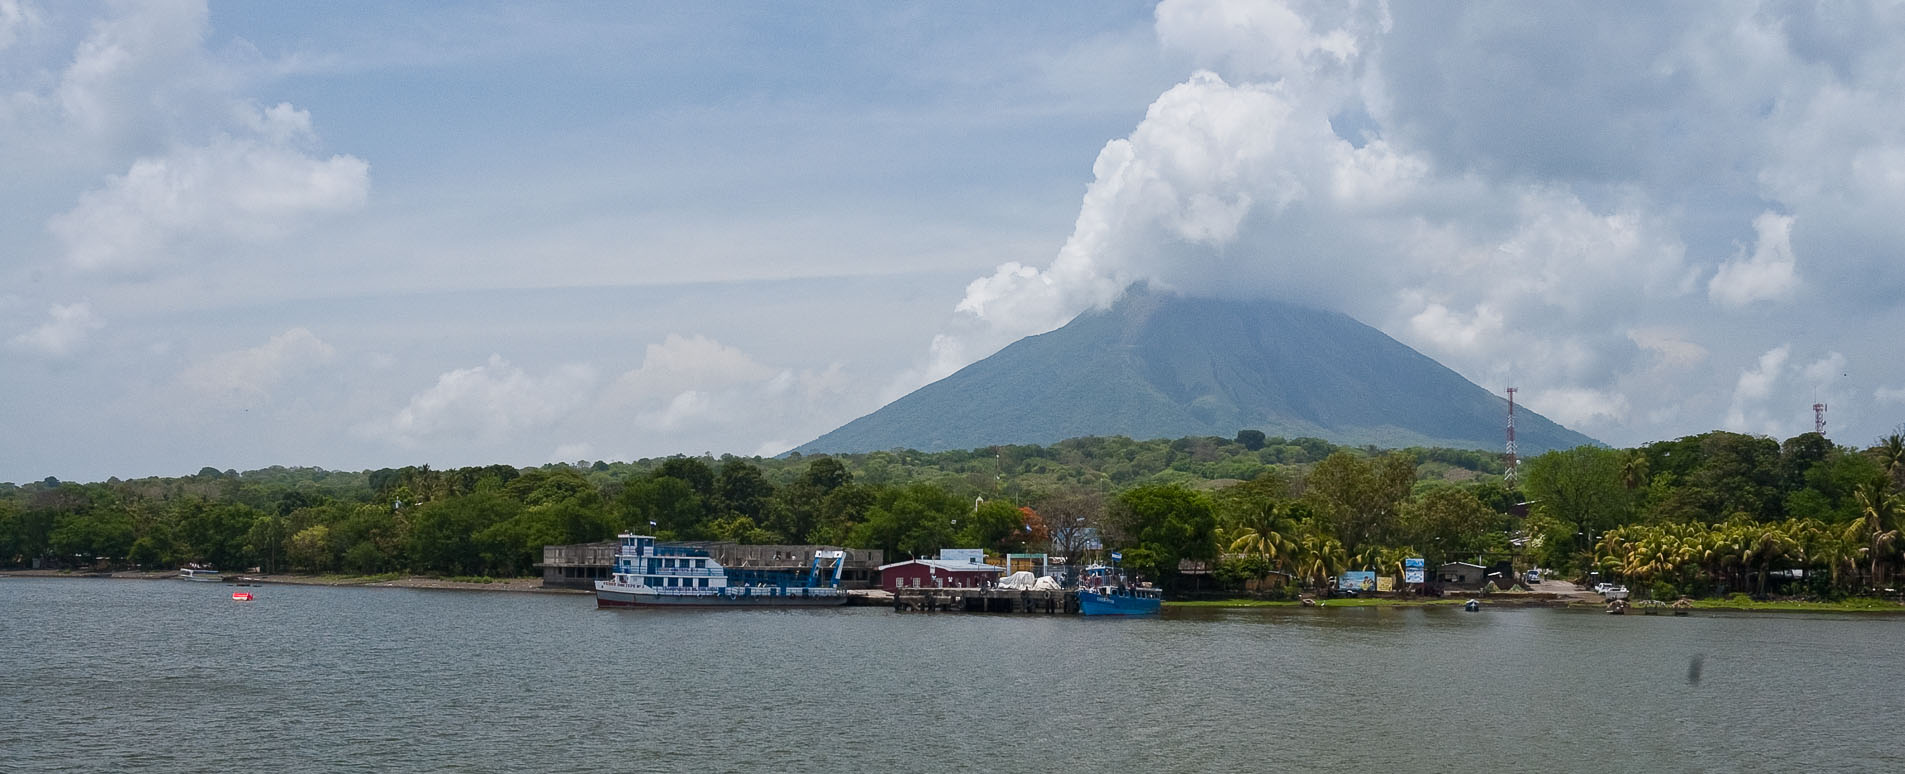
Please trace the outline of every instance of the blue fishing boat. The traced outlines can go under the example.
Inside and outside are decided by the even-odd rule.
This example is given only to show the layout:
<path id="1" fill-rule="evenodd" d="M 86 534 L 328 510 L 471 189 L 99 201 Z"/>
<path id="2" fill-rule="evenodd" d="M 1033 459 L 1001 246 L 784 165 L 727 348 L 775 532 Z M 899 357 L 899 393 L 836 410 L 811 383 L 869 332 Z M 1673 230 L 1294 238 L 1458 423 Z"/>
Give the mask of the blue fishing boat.
<path id="1" fill-rule="evenodd" d="M 1078 593 L 1080 613 L 1087 616 L 1112 615 L 1123 616 L 1152 615 L 1161 611 L 1161 591 L 1155 588 L 1124 586 L 1105 587 L 1080 589 Z"/>
<path id="2" fill-rule="evenodd" d="M 1095 565 L 1086 569 L 1078 592 L 1079 608 L 1081 615 L 1096 616 L 1132 616 L 1158 614 L 1161 609 L 1161 590 L 1146 584 L 1136 584 L 1129 581 L 1118 569 Z M 1120 552 L 1113 552 L 1114 563 L 1122 558 Z"/>

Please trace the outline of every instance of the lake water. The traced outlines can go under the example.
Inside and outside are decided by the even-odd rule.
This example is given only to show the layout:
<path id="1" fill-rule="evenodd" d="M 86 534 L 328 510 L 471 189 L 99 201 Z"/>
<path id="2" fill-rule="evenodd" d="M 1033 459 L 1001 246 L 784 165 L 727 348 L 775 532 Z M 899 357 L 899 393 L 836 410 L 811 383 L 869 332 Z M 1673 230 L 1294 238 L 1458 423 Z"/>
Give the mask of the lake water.
<path id="1" fill-rule="evenodd" d="M 592 597 L 362 588 L 263 586 L 252 603 L 231 602 L 229 586 L 166 581 L 0 578 L 0 771 L 709 771 L 713 772 L 1354 771 L 1905 770 L 1899 673 L 1905 666 L 1905 618 L 1842 614 L 1703 614 L 1681 618 L 1533 609 L 1174 610 L 1153 621 L 958 614 L 896 614 L 880 607 L 793 611 L 595 610 Z"/>

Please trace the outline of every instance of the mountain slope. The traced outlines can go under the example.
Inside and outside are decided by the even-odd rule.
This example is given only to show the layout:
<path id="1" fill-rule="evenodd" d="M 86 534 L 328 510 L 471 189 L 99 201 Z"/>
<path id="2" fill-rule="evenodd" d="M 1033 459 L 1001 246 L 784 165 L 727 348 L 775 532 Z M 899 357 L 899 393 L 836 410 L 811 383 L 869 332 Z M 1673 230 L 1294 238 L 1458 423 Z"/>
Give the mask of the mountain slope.
<path id="1" fill-rule="evenodd" d="M 1087 435 L 1122 435 L 1139 439 L 1196 435 L 1233 436 L 1238 429 L 1255 428 L 1277 437 L 1313 436 L 1341 444 L 1495 449 L 1502 446 L 1506 401 L 1386 335 L 1345 315 L 1276 302 L 1188 299 L 1135 288 L 1110 309 L 1087 312 L 1060 329 L 1021 340 L 990 356 L 795 449 L 804 454 L 909 448 L 932 451 L 1004 444 L 1042 444 Z M 1517 437 L 1524 455 L 1596 442 L 1518 406 Z"/>

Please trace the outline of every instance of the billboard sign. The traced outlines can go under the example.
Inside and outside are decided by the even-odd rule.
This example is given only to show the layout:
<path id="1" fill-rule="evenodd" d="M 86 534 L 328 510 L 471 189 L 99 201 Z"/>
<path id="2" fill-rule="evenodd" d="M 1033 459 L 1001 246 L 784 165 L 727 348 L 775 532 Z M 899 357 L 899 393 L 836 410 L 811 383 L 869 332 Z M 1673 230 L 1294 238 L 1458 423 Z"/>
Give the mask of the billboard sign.
<path id="1" fill-rule="evenodd" d="M 1338 588 L 1347 590 L 1370 591 L 1375 589 L 1376 577 L 1374 571 L 1347 571 L 1338 576 Z"/>
<path id="2" fill-rule="evenodd" d="M 1408 584 L 1420 584 L 1425 582 L 1425 560 L 1421 558 L 1407 558 L 1405 561 L 1403 583 Z"/>

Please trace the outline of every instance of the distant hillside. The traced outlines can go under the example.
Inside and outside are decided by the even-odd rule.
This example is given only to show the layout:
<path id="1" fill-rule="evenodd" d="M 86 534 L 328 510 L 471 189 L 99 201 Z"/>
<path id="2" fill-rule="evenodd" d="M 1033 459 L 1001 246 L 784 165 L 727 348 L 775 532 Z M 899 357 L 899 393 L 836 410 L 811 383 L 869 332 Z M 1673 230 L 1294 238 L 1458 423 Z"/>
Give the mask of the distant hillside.
<path id="1" fill-rule="evenodd" d="M 1237 301 L 1183 298 L 1135 288 L 1110 309 L 1087 312 L 1060 329 L 1021 340 L 990 356 L 795 449 L 803 454 L 863 452 L 899 448 L 933 451 L 1005 444 L 1048 444 L 1073 437 L 1121 435 L 1139 439 L 1210 435 L 1227 437 L 1250 427 L 1274 436 L 1321 438 L 1338 444 L 1496 449 L 1502 446 L 1506 401 L 1375 329 L 1342 314 L 1271 301 Z M 1524 456 L 1597 442 L 1532 412 L 1517 408 L 1517 438 Z"/>

